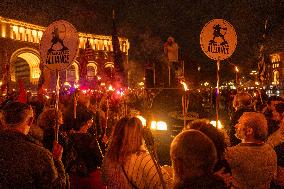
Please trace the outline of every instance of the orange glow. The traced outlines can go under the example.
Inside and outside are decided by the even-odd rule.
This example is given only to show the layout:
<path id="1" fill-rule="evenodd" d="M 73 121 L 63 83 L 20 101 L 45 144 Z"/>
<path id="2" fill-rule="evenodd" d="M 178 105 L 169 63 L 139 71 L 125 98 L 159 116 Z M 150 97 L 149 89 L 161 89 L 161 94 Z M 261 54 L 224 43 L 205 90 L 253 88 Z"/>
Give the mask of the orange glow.
<path id="1" fill-rule="evenodd" d="M 180 82 L 183 86 L 185 91 L 188 91 L 189 90 L 186 83 L 182 81 Z"/>
<path id="2" fill-rule="evenodd" d="M 235 68 L 236 73 L 237 72 L 239 72 L 239 70 L 237 66 Z"/>

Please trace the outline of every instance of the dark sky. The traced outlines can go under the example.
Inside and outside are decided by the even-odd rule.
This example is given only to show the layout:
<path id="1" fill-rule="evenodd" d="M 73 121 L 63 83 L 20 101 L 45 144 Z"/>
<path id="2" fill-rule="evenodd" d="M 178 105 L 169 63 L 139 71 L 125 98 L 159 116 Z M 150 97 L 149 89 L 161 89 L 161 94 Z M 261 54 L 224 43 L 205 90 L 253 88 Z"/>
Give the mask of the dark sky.
<path id="1" fill-rule="evenodd" d="M 284 28 L 284 0 L 120 0 L 32 0 L 2 0 L 0 3 L 0 15 L 46 26 L 53 21 L 60 19 L 64 19 L 70 21 L 79 31 L 96 33 L 101 34 L 111 34 L 111 21 L 112 9 L 115 9 L 117 16 L 117 25 L 121 35 L 125 35 L 130 41 L 131 46 L 129 58 L 136 59 L 139 55 L 143 54 L 141 42 L 141 38 L 147 34 L 147 38 L 152 42 L 153 48 L 158 45 L 162 46 L 168 36 L 173 36 L 180 47 L 180 54 L 186 65 L 188 77 L 192 77 L 197 71 L 197 67 L 201 65 L 201 74 L 207 76 L 213 76 L 216 68 L 213 61 L 206 57 L 201 50 L 199 43 L 199 38 L 200 32 L 205 24 L 209 21 L 216 18 L 221 18 L 230 22 L 234 27 L 237 33 L 238 39 L 238 44 L 236 50 L 229 61 L 239 66 L 244 73 L 249 71 L 257 66 L 256 60 L 259 42 L 262 42 L 262 35 L 264 31 L 264 24 L 267 17 L 269 18 L 266 43 L 267 47 L 266 52 L 277 51 L 283 47 L 284 38 L 283 34 Z M 233 68 L 226 61 L 222 63 L 221 69 L 224 78 L 233 79 Z"/>

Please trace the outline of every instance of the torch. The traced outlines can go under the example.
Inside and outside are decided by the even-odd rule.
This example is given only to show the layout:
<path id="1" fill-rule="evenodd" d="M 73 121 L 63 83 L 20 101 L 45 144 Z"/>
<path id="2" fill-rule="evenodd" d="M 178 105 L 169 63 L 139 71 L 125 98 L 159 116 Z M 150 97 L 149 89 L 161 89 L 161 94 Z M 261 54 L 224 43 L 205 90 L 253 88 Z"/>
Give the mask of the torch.
<path id="1" fill-rule="evenodd" d="M 186 94 L 186 90 L 187 91 L 189 90 L 185 82 L 181 81 L 180 83 L 182 84 L 184 88 L 184 92 L 182 96 L 182 112 L 184 120 L 184 127 L 186 127 L 186 117 L 188 106 L 188 101 L 189 103 L 188 99 L 188 95 Z"/>

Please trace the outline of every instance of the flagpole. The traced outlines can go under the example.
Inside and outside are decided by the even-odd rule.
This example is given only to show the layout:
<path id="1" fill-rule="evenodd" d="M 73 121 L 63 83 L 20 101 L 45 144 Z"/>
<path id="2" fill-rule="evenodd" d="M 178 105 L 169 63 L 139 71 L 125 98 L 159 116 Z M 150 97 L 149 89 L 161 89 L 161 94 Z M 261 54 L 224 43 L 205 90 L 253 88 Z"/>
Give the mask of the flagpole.
<path id="1" fill-rule="evenodd" d="M 220 61 L 218 58 L 217 63 L 217 76 L 216 74 L 217 79 L 216 94 L 216 128 L 218 128 L 219 114 L 219 88 L 220 78 L 219 74 L 220 68 Z"/>
<path id="2" fill-rule="evenodd" d="M 58 118 L 59 114 L 58 116 L 59 106 L 59 92 L 60 88 L 59 83 L 59 72 L 56 68 L 56 101 L 55 105 L 56 113 L 56 120 L 55 124 L 56 122 L 55 137 L 55 141 L 58 141 L 59 129 Z"/>

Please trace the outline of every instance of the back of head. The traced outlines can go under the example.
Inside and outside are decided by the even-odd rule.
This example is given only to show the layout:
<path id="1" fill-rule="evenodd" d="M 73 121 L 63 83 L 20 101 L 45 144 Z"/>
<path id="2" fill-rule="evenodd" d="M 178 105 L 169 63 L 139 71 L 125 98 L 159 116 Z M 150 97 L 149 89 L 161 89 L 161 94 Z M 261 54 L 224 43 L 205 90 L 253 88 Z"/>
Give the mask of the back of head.
<path id="1" fill-rule="evenodd" d="M 254 137 L 256 140 L 265 141 L 267 137 L 268 133 L 268 128 L 267 121 L 265 117 L 262 113 L 252 112 L 244 112 L 240 119 L 242 119 L 243 123 L 245 126 L 253 129 Z"/>
<path id="2" fill-rule="evenodd" d="M 124 128 L 124 134 L 122 137 L 122 144 L 120 152 L 121 152 L 122 158 L 121 160 L 125 159 L 126 157 L 127 156 L 134 153 L 139 152 L 141 149 L 143 138 L 143 128 L 142 123 L 138 118 L 134 117 L 132 118 L 130 118 Z"/>
<path id="3" fill-rule="evenodd" d="M 30 105 L 24 103 L 16 102 L 9 102 L 11 103 L 7 103 L 2 109 L 3 117 L 4 124 L 9 127 L 16 127 L 21 124 L 25 122 L 28 118 L 32 118 L 33 116 L 33 111 Z"/>
<path id="4" fill-rule="evenodd" d="M 221 158 L 224 152 L 227 145 L 226 146 L 225 138 L 224 134 L 211 124 L 210 124 L 209 120 L 205 119 L 198 119 L 193 121 L 188 125 L 187 129 L 194 129 L 202 132 L 203 133 L 212 140 L 216 148 L 217 152 L 218 158 Z"/>
<path id="5" fill-rule="evenodd" d="M 123 139 L 122 136 L 124 136 L 124 130 L 126 126 L 129 119 L 126 117 L 122 118 L 116 123 L 116 124 L 111 136 L 110 142 L 107 151 L 107 157 L 112 161 L 118 161 L 120 149 L 121 149 Z"/>
<path id="6" fill-rule="evenodd" d="M 217 153 L 214 144 L 211 139 L 209 139 L 206 135 L 201 132 L 196 130 L 190 129 L 191 130 L 184 131 L 175 137 L 171 145 L 170 153 L 173 164 L 175 175 L 179 178 L 187 177 L 184 175 L 177 175 L 176 169 L 176 161 L 180 161 L 183 165 L 182 164 L 183 169 L 193 173 L 209 174 L 212 173 L 214 167 L 217 160 Z M 194 176 L 200 176 L 199 174 Z"/>
<path id="7" fill-rule="evenodd" d="M 241 93 L 237 93 L 234 98 L 233 103 L 233 107 L 236 108 L 242 106 L 250 106 L 252 102 L 252 98 L 250 94 L 249 93 L 245 93 L 243 92 Z"/>
<path id="8" fill-rule="evenodd" d="M 62 114 L 59 110 L 58 112 L 55 108 L 48 108 L 44 110 L 39 116 L 37 121 L 37 125 L 42 129 L 44 130 L 47 129 L 51 128 L 55 128 L 56 124 L 56 119 L 58 116 L 62 116 Z"/>

